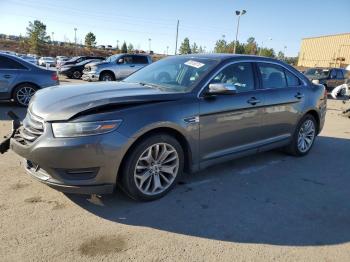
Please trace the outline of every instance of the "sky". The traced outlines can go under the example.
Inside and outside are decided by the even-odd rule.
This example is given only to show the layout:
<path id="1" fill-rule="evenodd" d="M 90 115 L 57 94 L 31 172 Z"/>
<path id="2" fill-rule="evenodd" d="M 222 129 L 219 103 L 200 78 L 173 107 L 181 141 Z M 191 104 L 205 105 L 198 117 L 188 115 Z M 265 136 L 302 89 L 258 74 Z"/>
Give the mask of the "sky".
<path id="1" fill-rule="evenodd" d="M 232 41 L 235 37 L 237 22 L 235 11 L 244 9 L 248 12 L 241 17 L 239 31 L 238 40 L 244 42 L 250 37 L 254 37 L 260 46 L 273 48 L 277 51 L 285 51 L 287 56 L 296 56 L 300 50 L 301 38 L 350 32 L 350 0 L 337 0 L 331 1 L 309 0 L 202 0 L 112 0 L 54 0 L 0 0 L 0 33 L 19 35 L 25 35 L 28 22 L 37 19 L 47 25 L 47 33 L 56 40 L 74 42 L 74 28 L 77 28 L 77 38 L 79 43 L 84 41 L 85 35 L 90 31 L 96 34 L 97 45 L 109 45 L 116 46 L 118 40 L 120 46 L 123 41 L 133 44 L 136 49 L 148 50 L 150 44 L 153 51 L 157 53 L 165 53 L 169 46 L 169 54 L 173 54 L 175 49 L 176 28 L 177 20 L 180 20 L 179 33 L 179 45 L 185 37 L 189 37 L 191 43 L 195 42 L 199 46 L 205 47 L 206 51 L 212 51 L 216 41 L 224 36 L 226 41 Z"/>

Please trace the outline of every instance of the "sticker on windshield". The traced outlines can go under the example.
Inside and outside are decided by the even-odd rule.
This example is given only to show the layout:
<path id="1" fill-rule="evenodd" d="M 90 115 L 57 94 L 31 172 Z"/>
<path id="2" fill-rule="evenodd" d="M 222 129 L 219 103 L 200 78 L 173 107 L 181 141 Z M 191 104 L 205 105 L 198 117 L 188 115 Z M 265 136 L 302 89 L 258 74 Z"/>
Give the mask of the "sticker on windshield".
<path id="1" fill-rule="evenodd" d="M 203 63 L 192 60 L 188 60 L 188 61 L 184 63 L 186 65 L 197 68 L 197 69 L 202 67 L 206 64 L 203 64 Z"/>

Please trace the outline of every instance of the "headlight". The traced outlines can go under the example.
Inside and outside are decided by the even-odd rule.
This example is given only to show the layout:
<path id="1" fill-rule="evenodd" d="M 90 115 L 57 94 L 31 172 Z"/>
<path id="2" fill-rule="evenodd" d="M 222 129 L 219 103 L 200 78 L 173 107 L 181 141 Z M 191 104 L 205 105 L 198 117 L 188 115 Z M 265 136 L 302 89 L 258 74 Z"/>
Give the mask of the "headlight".
<path id="1" fill-rule="evenodd" d="M 94 135 L 102 134 L 110 132 L 116 130 L 120 124 L 122 120 L 116 120 L 114 121 L 106 121 L 90 122 L 68 123 L 52 123 L 52 127 L 53 133 L 55 137 L 74 137 Z"/>
<path id="2" fill-rule="evenodd" d="M 97 67 L 95 66 L 91 66 L 90 69 L 90 71 L 96 71 L 97 69 Z"/>

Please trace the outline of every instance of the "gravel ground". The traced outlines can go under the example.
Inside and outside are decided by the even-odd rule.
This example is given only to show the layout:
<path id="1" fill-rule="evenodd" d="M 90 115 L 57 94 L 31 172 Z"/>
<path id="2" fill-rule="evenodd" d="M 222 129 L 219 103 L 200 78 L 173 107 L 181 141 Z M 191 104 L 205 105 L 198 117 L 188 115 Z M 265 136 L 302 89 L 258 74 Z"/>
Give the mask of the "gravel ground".
<path id="1" fill-rule="evenodd" d="M 310 154 L 303 158 L 296 158 L 274 151 L 229 162 L 209 168 L 199 173 L 184 176 L 178 186 L 169 194 L 161 200 L 148 203 L 138 203 L 130 200 L 121 193 L 101 197 L 68 195 L 60 193 L 34 180 L 25 173 L 19 157 L 12 152 L 0 156 L 1 169 L 0 184 L 0 253 L 1 261 L 210 261 L 350 261 L 350 193 L 349 189 L 350 181 L 350 120 L 340 115 L 345 106 L 339 101 L 330 100 L 325 129 L 318 138 Z M 11 107 L 23 117 L 25 110 L 15 107 L 10 103 L 1 103 L 0 108 L 0 137 L 8 132 L 10 124 L 4 113 Z"/>

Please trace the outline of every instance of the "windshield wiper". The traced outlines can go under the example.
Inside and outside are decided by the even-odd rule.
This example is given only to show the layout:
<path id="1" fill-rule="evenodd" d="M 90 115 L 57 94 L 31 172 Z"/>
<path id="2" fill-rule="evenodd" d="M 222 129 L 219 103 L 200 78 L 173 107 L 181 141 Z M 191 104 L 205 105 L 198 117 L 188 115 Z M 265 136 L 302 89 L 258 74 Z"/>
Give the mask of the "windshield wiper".
<path id="1" fill-rule="evenodd" d="M 163 86 L 152 83 L 144 82 L 139 82 L 138 84 L 142 85 L 143 86 L 147 86 L 163 90 L 164 88 Z"/>

